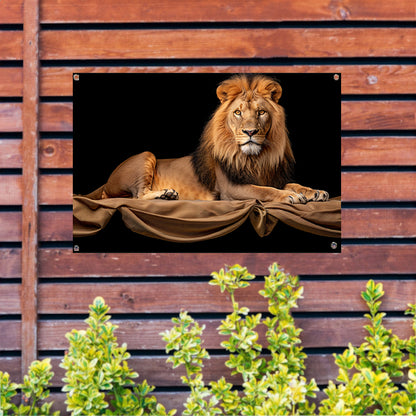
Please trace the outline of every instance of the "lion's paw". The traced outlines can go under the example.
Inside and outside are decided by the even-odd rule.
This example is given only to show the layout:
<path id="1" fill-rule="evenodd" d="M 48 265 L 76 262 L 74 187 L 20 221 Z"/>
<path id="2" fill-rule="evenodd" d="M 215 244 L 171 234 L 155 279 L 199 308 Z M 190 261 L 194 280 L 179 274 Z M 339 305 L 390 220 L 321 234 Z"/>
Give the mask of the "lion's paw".
<path id="1" fill-rule="evenodd" d="M 161 192 L 160 195 L 155 198 L 155 199 L 172 200 L 178 200 L 179 198 L 178 192 L 173 189 L 164 189 L 163 191 L 159 191 Z"/>
<path id="2" fill-rule="evenodd" d="M 320 201 L 325 202 L 323 201 L 328 201 L 329 197 L 329 193 L 325 191 L 321 190 L 314 190 L 314 196 L 312 200 L 313 201 Z"/>
<path id="3" fill-rule="evenodd" d="M 303 186 L 298 184 L 288 184 L 285 188 L 285 190 L 290 191 L 303 196 L 306 198 L 306 202 L 315 201 L 326 201 L 330 198 L 328 192 L 322 190 L 318 190 L 308 187 Z"/>
<path id="4" fill-rule="evenodd" d="M 306 197 L 301 193 L 291 193 L 291 194 L 287 196 L 287 202 L 291 203 L 292 204 L 306 204 L 308 201 Z"/>

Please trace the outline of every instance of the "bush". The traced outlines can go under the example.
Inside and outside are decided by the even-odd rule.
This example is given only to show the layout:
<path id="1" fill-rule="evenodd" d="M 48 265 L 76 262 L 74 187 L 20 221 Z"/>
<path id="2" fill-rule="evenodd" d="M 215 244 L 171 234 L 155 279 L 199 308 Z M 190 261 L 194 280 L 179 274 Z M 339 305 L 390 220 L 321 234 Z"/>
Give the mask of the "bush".
<path id="1" fill-rule="evenodd" d="M 265 319 L 261 314 L 253 314 L 235 300 L 235 291 L 248 287 L 255 277 L 239 264 L 212 274 L 211 285 L 219 286 L 221 292 L 228 292 L 233 309 L 218 328 L 219 333 L 227 337 L 221 344 L 230 354 L 226 364 L 232 375 L 240 374 L 243 388 L 235 387 L 224 378 L 206 385 L 203 379 L 203 363 L 210 356 L 202 346 L 203 328 L 186 312 L 181 312 L 178 318 L 173 318 L 173 328 L 162 333 L 167 353 L 173 353 L 168 359 L 174 368 L 184 365 L 186 372 L 181 381 L 191 389 L 183 415 L 301 415 L 318 413 L 322 415 L 353 415 L 364 414 L 387 415 L 416 415 L 416 402 L 415 335 L 404 341 L 383 326 L 384 313 L 380 313 L 381 298 L 384 294 L 382 285 L 370 280 L 361 295 L 369 309 L 367 330 L 368 335 L 359 347 L 350 346 L 341 354 L 335 354 L 335 363 L 339 368 L 337 383 L 331 381 L 323 391 L 326 396 L 317 409 L 311 398 L 316 398 L 317 386 L 313 379 L 308 381 L 304 376 L 306 354 L 302 350 L 300 338 L 301 329 L 296 328 L 291 312 L 304 292 L 297 277 L 286 274 L 273 263 L 260 293 L 268 302 L 268 315 Z M 138 385 L 133 381 L 139 376 L 129 368 L 127 361 L 130 357 L 125 344 L 119 347 L 114 332 L 117 327 L 110 322 L 109 309 L 102 298 L 97 297 L 91 305 L 86 330 L 74 330 L 66 335 L 70 345 L 61 365 L 66 371 L 63 390 L 67 393 L 67 409 L 74 415 L 174 415 L 176 410 L 168 411 L 150 394 L 154 388 L 145 381 Z M 10 383 L 9 375 L 0 371 L 0 415 L 50 415 L 59 416 L 59 412 L 51 412 L 52 402 L 48 403 L 50 381 L 53 376 L 50 359 L 33 362 L 22 384 Z M 267 346 L 259 343 L 258 328 L 265 324 Z M 18 406 L 12 403 L 12 398 L 21 390 L 24 403 Z M 413 315 L 413 328 L 416 333 L 416 305 L 410 305 L 409 314 Z M 398 385 L 397 379 L 405 377 L 407 381 Z"/>
<path id="2" fill-rule="evenodd" d="M 63 380 L 65 384 L 62 390 L 67 392 L 67 408 L 74 416 L 86 414 L 91 415 L 173 415 L 173 412 L 166 413 L 165 408 L 152 396 L 147 395 L 155 388 L 148 385 L 146 381 L 136 386 L 133 380 L 139 376 L 128 367 L 127 361 L 130 357 L 125 343 L 119 348 L 114 332 L 117 326 L 108 321 L 112 317 L 108 315 L 109 308 L 101 297 L 97 297 L 90 307 L 90 313 L 86 322 L 88 326 L 87 330 L 74 330 L 66 336 L 69 341 L 70 347 L 62 362 L 61 367 L 67 370 Z"/>
<path id="3" fill-rule="evenodd" d="M 0 371 L 0 416 L 11 414 L 20 415 L 58 416 L 60 412 L 55 412 L 51 413 L 51 407 L 53 402 L 48 403 L 46 402 L 39 407 L 37 402 L 43 401 L 49 397 L 49 392 L 48 388 L 50 380 L 54 374 L 51 370 L 50 358 L 42 361 L 34 361 L 29 368 L 28 375 L 25 375 L 23 384 L 10 383 L 9 374 Z M 17 406 L 11 402 L 11 398 L 17 394 L 18 389 L 21 389 L 23 400 L 26 404 L 22 404 Z"/>
<path id="4" fill-rule="evenodd" d="M 305 355 L 301 348 L 299 336 L 301 329 L 296 328 L 290 310 L 297 307 L 297 300 L 302 296 L 303 288 L 298 286 L 298 278 L 284 273 L 275 263 L 269 269 L 270 275 L 265 278 L 265 287 L 259 293 L 268 300 L 268 309 L 271 316 L 263 319 L 261 314 L 251 315 L 246 307 L 240 307 L 235 300 L 234 293 L 237 289 L 246 288 L 254 277 L 245 268 L 238 265 L 212 274 L 213 280 L 209 283 L 220 287 L 221 292 L 227 291 L 231 299 L 233 310 L 218 328 L 219 333 L 230 338 L 220 344 L 231 354 L 226 364 L 231 370 L 231 374 L 240 374 L 243 380 L 242 391 L 235 388 L 222 377 L 219 381 L 210 383 L 209 387 L 205 386 L 202 375 L 203 360 L 210 357 L 202 347 L 201 335 L 203 330 L 185 311 L 172 320 L 175 325 L 172 329 L 161 334 L 166 343 L 166 351 L 174 353 L 168 360 L 174 368 L 184 364 L 187 375 L 182 380 L 191 390 L 183 415 L 286 415 L 315 414 L 315 405 L 309 402 L 308 397 L 314 397 L 318 389 L 314 380 L 307 381 L 303 376 Z M 319 404 L 319 415 L 356 415 L 373 413 L 377 415 L 405 415 L 416 414 L 415 336 L 403 341 L 384 327 L 381 321 L 386 314 L 378 312 L 384 292 L 382 285 L 370 280 L 362 295 L 371 313 L 365 315 L 371 322 L 365 327 L 369 335 L 360 347 L 349 346 L 343 354 L 335 355 L 335 363 L 339 368 L 338 385 L 331 381 L 324 391 L 327 397 Z M 267 326 L 266 346 L 259 345 L 257 328 L 263 324 Z M 401 390 L 395 383 L 395 379 L 402 376 L 407 368 L 408 383 L 401 383 Z M 270 352 L 268 361 L 260 355 L 265 348 Z M 411 304 L 408 312 L 415 317 L 416 307 Z M 415 318 L 413 324 L 416 332 Z"/>

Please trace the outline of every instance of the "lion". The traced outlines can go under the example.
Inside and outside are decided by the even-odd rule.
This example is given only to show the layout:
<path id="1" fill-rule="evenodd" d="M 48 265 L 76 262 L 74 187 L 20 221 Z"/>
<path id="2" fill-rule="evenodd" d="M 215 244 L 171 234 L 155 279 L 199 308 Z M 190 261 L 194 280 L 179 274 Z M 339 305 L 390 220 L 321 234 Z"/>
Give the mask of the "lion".
<path id="1" fill-rule="evenodd" d="M 155 199 L 210 200 L 239 200 L 254 199 L 264 202 L 274 202 L 296 204 L 303 204 L 309 201 L 326 201 L 330 197 L 326 191 L 313 189 L 293 182 L 292 175 L 295 160 L 287 133 L 284 109 L 278 103 L 283 91 L 279 83 L 271 78 L 263 75 L 250 75 L 240 74 L 223 81 L 217 88 L 216 93 L 220 103 L 202 133 L 199 144 L 195 151 L 190 155 L 174 159 L 156 159 L 153 153 L 147 151 L 133 156 L 123 162 L 113 171 L 103 189 L 102 198 L 129 197 L 145 200 Z"/>

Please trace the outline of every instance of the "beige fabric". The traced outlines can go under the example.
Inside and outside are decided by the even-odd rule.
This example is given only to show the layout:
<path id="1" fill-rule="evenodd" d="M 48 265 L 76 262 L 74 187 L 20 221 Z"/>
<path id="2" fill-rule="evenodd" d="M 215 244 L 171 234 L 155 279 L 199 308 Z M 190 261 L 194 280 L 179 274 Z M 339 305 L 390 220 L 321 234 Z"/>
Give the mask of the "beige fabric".
<path id="1" fill-rule="evenodd" d="M 279 220 L 295 228 L 318 235 L 336 238 L 341 238 L 341 202 L 339 197 L 325 202 L 310 202 L 306 204 L 262 203 L 255 200 L 233 201 L 185 201 L 152 200 L 148 201 L 126 198 L 98 199 L 101 194 L 102 187 L 90 194 L 85 196 L 74 196 L 73 201 L 74 226 L 73 233 L 74 237 L 90 236 L 96 234 L 107 225 L 116 210 L 120 211 L 125 225 L 132 231 L 147 236 L 175 242 L 194 242 L 206 240 L 226 235 L 236 229 L 249 218 L 258 235 L 262 237 L 270 234 Z"/>

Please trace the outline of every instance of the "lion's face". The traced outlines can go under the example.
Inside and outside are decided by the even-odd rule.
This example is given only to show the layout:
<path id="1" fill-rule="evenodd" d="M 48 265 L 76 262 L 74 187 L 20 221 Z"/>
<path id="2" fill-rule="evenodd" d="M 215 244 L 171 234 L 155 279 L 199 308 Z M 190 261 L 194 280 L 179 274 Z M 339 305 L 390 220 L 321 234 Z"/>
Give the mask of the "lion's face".
<path id="1" fill-rule="evenodd" d="M 270 106 L 265 99 L 261 97 L 257 97 L 250 100 L 239 97 L 234 100 L 229 109 L 227 120 L 227 124 L 231 131 L 237 144 L 245 155 L 258 155 L 266 138 L 271 126 L 271 119 Z"/>
<path id="2" fill-rule="evenodd" d="M 216 168 L 220 167 L 223 172 L 232 183 L 265 185 L 281 187 L 288 182 L 290 166 L 295 162 L 286 130 L 284 109 L 278 103 L 282 93 L 281 85 L 269 77 L 261 75 L 249 76 L 241 74 L 230 78 L 222 82 L 217 89 L 217 96 L 220 100 L 220 104 L 205 128 L 198 148 L 193 157 L 193 164 L 201 182 L 211 189 L 215 189 L 216 173 Z"/>
<path id="3" fill-rule="evenodd" d="M 270 153 L 272 147 L 276 147 L 273 151 L 278 160 L 286 145 L 287 139 L 285 131 L 285 121 L 284 110 L 278 103 L 282 93 L 282 89 L 280 85 L 270 78 L 262 76 L 247 77 L 243 76 L 236 76 L 222 82 L 217 89 L 217 95 L 221 102 L 213 121 L 213 125 L 221 131 L 213 136 L 222 140 L 214 140 L 214 153 L 220 160 L 224 158 L 224 150 L 230 156 L 239 154 L 245 157 L 259 156 L 267 146 Z"/>

